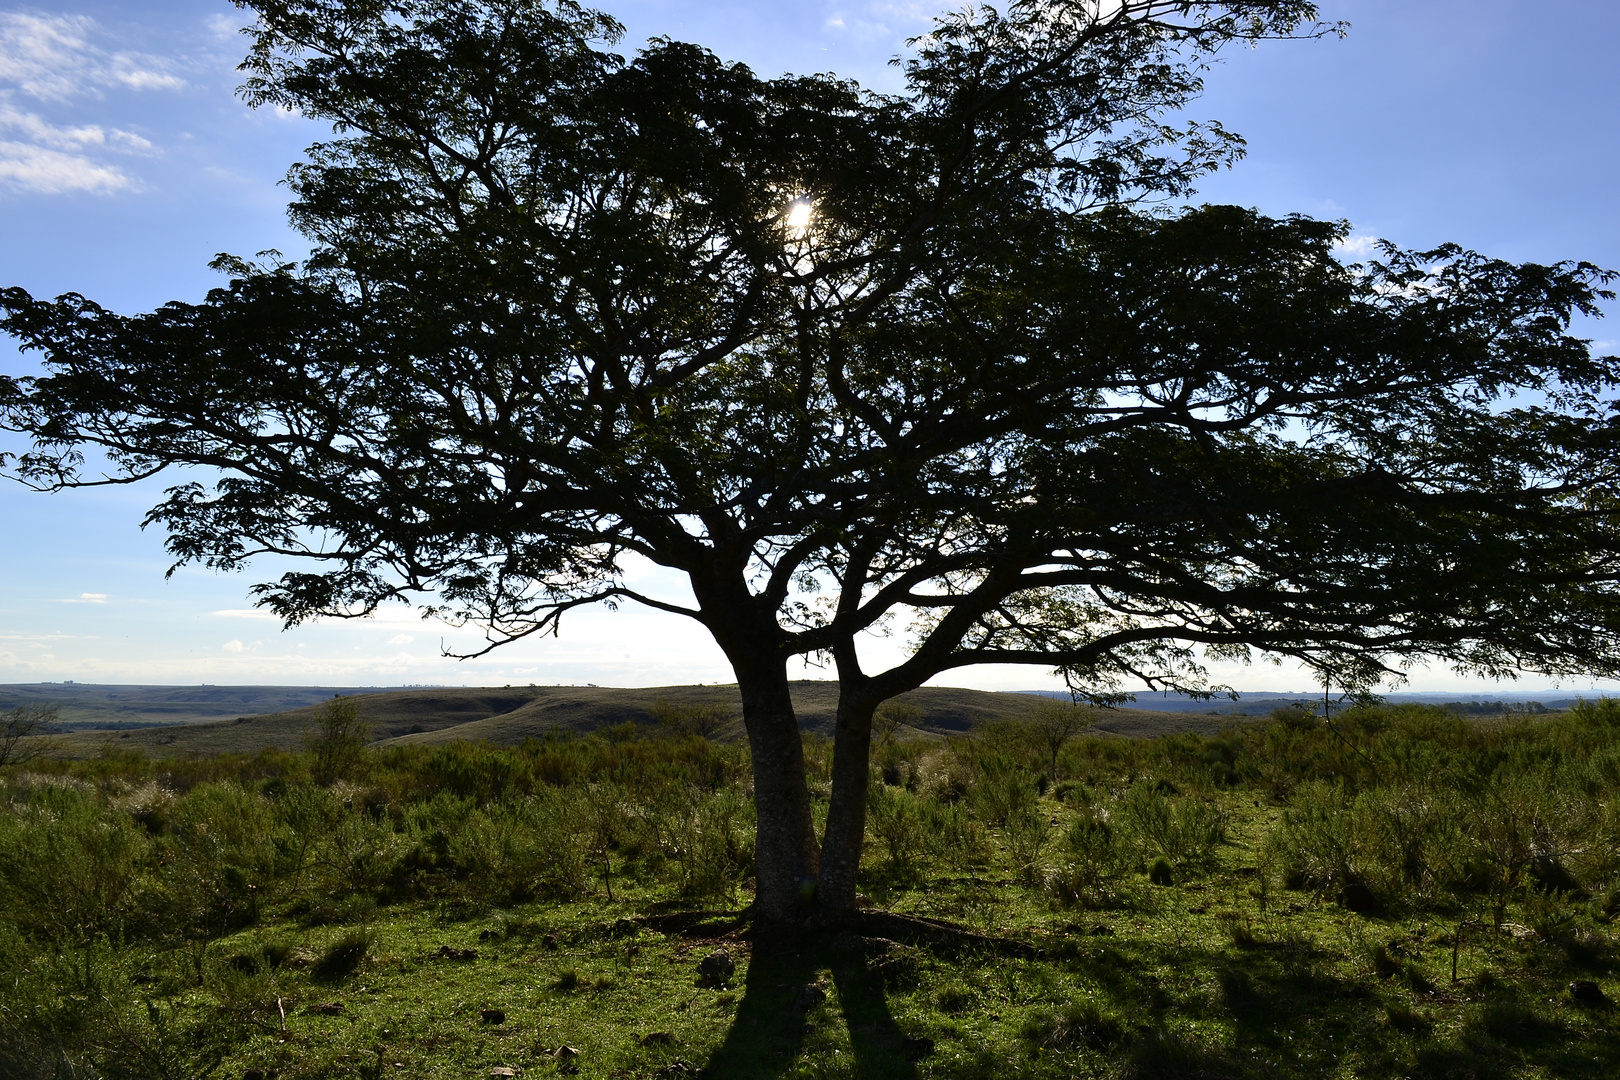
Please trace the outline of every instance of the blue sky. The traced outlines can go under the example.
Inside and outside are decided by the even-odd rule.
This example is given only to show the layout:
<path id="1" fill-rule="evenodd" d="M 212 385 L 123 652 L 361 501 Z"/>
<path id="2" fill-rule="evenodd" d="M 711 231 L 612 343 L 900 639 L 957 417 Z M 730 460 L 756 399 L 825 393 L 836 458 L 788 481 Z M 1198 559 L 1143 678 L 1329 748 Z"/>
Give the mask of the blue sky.
<path id="1" fill-rule="evenodd" d="M 1324 2 L 1323 16 L 1352 24 L 1345 40 L 1267 43 L 1225 55 L 1189 115 L 1220 120 L 1249 139 L 1248 159 L 1202 185 L 1202 199 L 1352 221 L 1359 244 L 1377 236 L 1417 247 L 1453 240 L 1495 256 L 1528 260 L 1578 258 L 1620 268 L 1620 215 L 1613 178 L 1620 174 L 1620 84 L 1614 79 L 1620 8 L 1613 0 L 1348 0 Z M 248 110 L 234 97 L 242 15 L 226 2 L 0 4 L 0 285 L 20 285 L 41 296 L 75 290 L 125 313 L 200 296 L 217 281 L 205 265 L 216 252 L 302 251 L 284 220 L 280 176 L 322 130 L 298 118 Z M 388 684 L 592 683 L 630 685 L 730 680 L 724 661 L 697 629 L 671 617 L 630 611 L 584 613 L 565 624 L 562 638 L 523 643 L 469 664 L 440 658 L 440 641 L 465 648 L 474 638 L 397 610 L 370 622 L 311 625 L 288 632 L 252 609 L 247 589 L 258 577 L 182 569 L 169 579 L 160 535 L 137 527 L 156 487 L 36 495 L 3 483 L 0 501 L 0 683 L 68 679 L 93 682 Z M 880 89 L 895 85 L 887 59 L 940 8 L 909 2 L 800 3 L 643 1 L 606 7 L 630 27 L 625 49 L 655 33 L 698 42 L 765 73 L 834 71 Z M 1218 672 L 1238 688 L 1304 689 L 1307 681 L 1291 670 L 1259 665 Z M 947 682 L 1003 690 L 1048 685 L 1039 670 L 956 672 Z M 1441 668 L 1414 672 L 1411 689 L 1477 689 Z M 1620 322 L 1581 327 L 1608 351 L 1620 349 Z M 0 370 L 25 374 L 32 363 L 0 340 Z M 679 588 L 648 570 L 643 587 Z"/>

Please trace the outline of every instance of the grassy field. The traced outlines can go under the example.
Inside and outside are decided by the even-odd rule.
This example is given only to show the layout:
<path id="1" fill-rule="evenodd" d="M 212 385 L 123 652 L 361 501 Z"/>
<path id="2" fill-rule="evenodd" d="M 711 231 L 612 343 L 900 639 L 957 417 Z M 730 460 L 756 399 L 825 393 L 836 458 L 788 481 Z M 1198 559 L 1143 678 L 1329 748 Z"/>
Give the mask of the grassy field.
<path id="1" fill-rule="evenodd" d="M 127 754 L 40 763 L 0 784 L 0 1075 L 23 1077 L 680 1077 L 1605 1077 L 1620 1074 L 1614 917 L 1620 913 L 1620 703 L 1598 702 L 1545 718 L 1473 724 L 1433 708 L 1381 706 L 1323 721 L 1297 712 L 1215 735 L 1075 739 L 1052 753 L 1035 718 L 994 722 L 957 736 L 891 740 L 876 753 L 864 890 L 872 903 L 859 927 L 795 938 L 761 936 L 747 921 L 752 825 L 745 749 L 681 732 L 679 707 L 660 729 L 621 727 L 500 748 L 463 743 L 372 747 L 339 737 L 306 751 L 166 759 Z M 813 786 L 824 806 L 828 744 L 808 736 Z"/>

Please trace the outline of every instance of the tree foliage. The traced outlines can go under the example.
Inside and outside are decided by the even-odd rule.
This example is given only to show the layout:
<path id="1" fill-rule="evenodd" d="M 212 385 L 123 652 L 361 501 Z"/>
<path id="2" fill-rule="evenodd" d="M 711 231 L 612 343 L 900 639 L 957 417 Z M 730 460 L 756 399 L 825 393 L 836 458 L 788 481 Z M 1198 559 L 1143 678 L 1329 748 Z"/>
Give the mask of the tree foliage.
<path id="1" fill-rule="evenodd" d="M 12 470 L 40 487 L 81 485 L 84 448 L 105 454 L 122 480 L 184 463 L 218 469 L 218 481 L 178 483 L 151 512 L 178 558 L 229 570 L 267 553 L 312 563 L 255 589 L 289 624 L 319 615 L 362 616 L 395 599 L 487 628 L 489 646 L 553 630 L 573 607 L 630 600 L 694 618 L 713 635 L 737 671 L 755 761 L 763 896 L 780 914 L 818 874 L 833 905 L 852 903 L 873 709 L 949 670 L 989 662 L 1057 667 L 1081 694 L 1109 701 L 1134 682 L 1203 692 L 1207 657 L 1291 656 L 1354 688 L 1428 657 L 1488 675 L 1617 671 L 1614 363 L 1567 333 L 1573 314 L 1597 314 L 1609 275 L 1584 263 L 1512 265 L 1449 245 L 1348 264 L 1337 255 L 1345 225 L 1184 203 L 1198 178 L 1238 157 L 1242 141 L 1217 125 L 1174 122 L 1223 44 L 1334 31 L 1297 0 L 1024 2 L 945 15 L 904 59 L 904 90 L 881 96 L 829 75 L 767 79 L 689 44 L 657 38 L 629 60 L 610 53 L 620 26 L 575 4 L 512 0 L 258 0 L 244 99 L 332 122 L 335 133 L 289 173 L 292 221 L 314 244 L 302 265 L 220 258 L 230 282 L 201 301 L 123 317 L 74 294 L 48 302 L 8 288 L 3 328 L 45 359 L 46 375 L 0 382 L 3 424 L 35 439 Z M 813 838 L 785 666 L 799 655 L 831 660 L 843 692 L 827 852 Z M 638 593 L 619 571 L 631 553 L 685 574 L 691 605 Z M 908 658 L 885 672 L 862 666 L 863 636 L 896 625 L 911 637 Z"/>

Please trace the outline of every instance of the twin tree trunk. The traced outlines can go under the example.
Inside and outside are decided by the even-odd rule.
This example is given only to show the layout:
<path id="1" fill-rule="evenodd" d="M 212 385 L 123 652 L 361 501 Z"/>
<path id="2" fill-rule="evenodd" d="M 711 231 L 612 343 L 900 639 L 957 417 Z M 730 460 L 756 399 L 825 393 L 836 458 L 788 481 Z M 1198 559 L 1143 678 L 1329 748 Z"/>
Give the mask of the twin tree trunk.
<path id="1" fill-rule="evenodd" d="M 878 702 L 847 681 L 840 684 L 831 793 L 823 846 L 816 841 L 801 738 L 786 669 L 790 655 L 783 649 L 774 607 L 766 607 L 746 590 L 746 578 L 710 569 L 691 578 L 707 626 L 734 668 L 742 700 L 743 720 L 751 750 L 757 827 L 755 916 L 761 921 L 790 924 L 835 923 L 850 918 L 855 911 L 856 883 L 864 837 L 872 715 Z"/>
<path id="2" fill-rule="evenodd" d="M 785 660 L 777 658 L 760 663 L 735 664 L 752 758 L 756 819 L 756 917 L 763 921 L 781 923 L 835 923 L 850 917 L 855 910 L 857 877 L 863 844 L 868 782 L 871 727 L 874 704 L 840 694 L 833 759 L 832 786 L 823 845 L 816 842 L 800 732 L 790 696 Z"/>

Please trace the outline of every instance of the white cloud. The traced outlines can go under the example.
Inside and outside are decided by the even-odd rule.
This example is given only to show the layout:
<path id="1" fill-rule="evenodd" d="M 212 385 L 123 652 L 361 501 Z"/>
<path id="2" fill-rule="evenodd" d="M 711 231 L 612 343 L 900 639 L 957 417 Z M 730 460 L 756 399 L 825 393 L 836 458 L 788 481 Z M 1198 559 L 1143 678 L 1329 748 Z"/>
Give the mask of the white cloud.
<path id="1" fill-rule="evenodd" d="M 1342 256 L 1354 259 L 1362 259 L 1377 253 L 1377 245 L 1381 242 L 1381 238 L 1370 235 L 1354 235 L 1335 242 L 1333 246 L 1335 252 Z"/>
<path id="2" fill-rule="evenodd" d="M 105 604 L 109 594 L 84 592 L 79 595 L 78 597 L 58 600 L 59 603 L 72 603 Z"/>
<path id="3" fill-rule="evenodd" d="M 59 149 L 76 149 L 91 144 L 104 145 L 107 140 L 105 131 L 98 125 L 89 125 L 71 128 L 60 127 L 48 123 L 35 114 L 21 112 L 8 104 L 0 103 L 0 126 L 12 129 L 27 137 L 35 143 Z"/>
<path id="4" fill-rule="evenodd" d="M 619 556 L 618 563 L 620 572 L 619 579 L 626 584 L 650 581 L 655 578 L 671 576 L 671 572 L 637 552 L 624 552 Z M 678 575 L 674 575 L 675 580 L 680 580 Z"/>
<path id="5" fill-rule="evenodd" d="M 98 23 L 89 17 L 8 12 L 0 14 L 0 84 L 42 101 L 63 101 L 76 96 L 99 93 L 106 88 L 120 87 L 139 91 L 180 89 L 186 82 L 171 71 L 172 65 L 162 58 L 126 51 L 107 51 L 93 40 L 102 36 Z"/>
<path id="6" fill-rule="evenodd" d="M 225 651 L 238 654 L 244 651 L 245 647 L 241 641 L 236 639 L 232 639 L 224 644 L 222 647 Z"/>
<path id="7" fill-rule="evenodd" d="M 100 99 L 114 93 L 180 89 L 186 85 L 166 59 L 103 45 L 108 36 L 95 20 L 88 17 L 0 11 L 0 134 L 0 186 L 46 194 L 84 193 L 106 194 L 136 186 L 126 171 L 100 157 L 108 153 L 153 153 L 153 143 L 135 132 L 96 123 L 60 122 L 15 105 L 18 98 L 31 98 L 61 112 L 76 99 Z"/>
<path id="8" fill-rule="evenodd" d="M 130 152 L 147 152 L 154 148 L 150 141 L 132 132 L 119 129 L 106 129 L 99 125 L 85 125 L 66 127 L 52 124 L 33 113 L 23 112 L 0 99 L 0 128 L 10 129 L 25 137 L 34 145 L 66 151 L 80 150 L 89 147 L 105 147 Z"/>
<path id="9" fill-rule="evenodd" d="M 117 81 L 133 89 L 139 90 L 158 89 L 178 89 L 184 86 L 186 82 L 178 77 L 149 70 L 130 69 L 115 71 L 114 76 Z"/>
<path id="10" fill-rule="evenodd" d="M 397 634 L 388 640 L 386 644 L 395 645 L 404 645 L 412 643 L 414 639 L 413 635 L 403 634 Z"/>
<path id="11" fill-rule="evenodd" d="M 12 141 L 0 141 L 0 182 L 47 194 L 75 192 L 106 193 L 133 186 L 131 178 L 115 167 L 98 164 L 87 157 Z"/>

